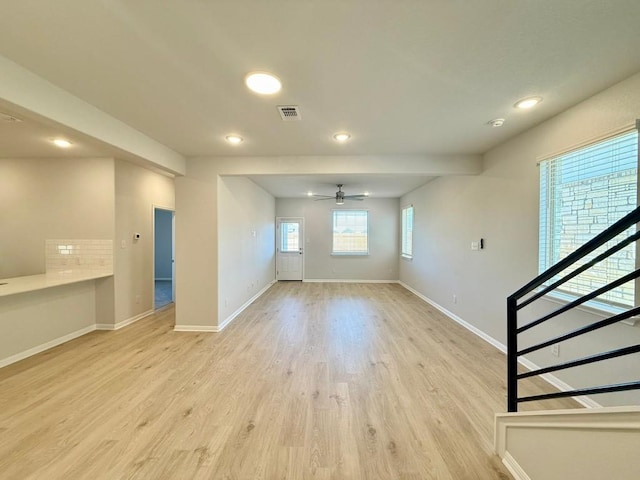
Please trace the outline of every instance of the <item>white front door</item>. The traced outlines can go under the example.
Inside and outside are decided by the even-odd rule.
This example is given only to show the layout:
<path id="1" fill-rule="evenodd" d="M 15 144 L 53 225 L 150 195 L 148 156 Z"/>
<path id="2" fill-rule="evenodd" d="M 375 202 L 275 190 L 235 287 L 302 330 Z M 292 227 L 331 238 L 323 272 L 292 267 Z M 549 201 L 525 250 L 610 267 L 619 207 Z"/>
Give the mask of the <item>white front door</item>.
<path id="1" fill-rule="evenodd" d="M 304 238 L 303 231 L 303 218 L 277 218 L 276 270 L 276 280 L 297 280 L 301 281 L 303 278 L 303 260 L 304 256 L 303 247 Z"/>

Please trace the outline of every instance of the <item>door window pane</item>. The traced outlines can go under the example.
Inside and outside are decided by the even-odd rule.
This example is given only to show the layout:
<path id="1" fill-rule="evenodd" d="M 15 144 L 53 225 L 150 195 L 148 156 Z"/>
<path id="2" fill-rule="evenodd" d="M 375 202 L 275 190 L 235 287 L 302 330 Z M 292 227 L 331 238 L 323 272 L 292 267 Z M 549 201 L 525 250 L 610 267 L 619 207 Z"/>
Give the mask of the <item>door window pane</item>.
<path id="1" fill-rule="evenodd" d="M 292 223 L 283 222 L 281 225 L 281 240 L 280 251 L 284 253 L 291 252 L 298 252 L 300 247 L 299 244 L 299 222 Z"/>

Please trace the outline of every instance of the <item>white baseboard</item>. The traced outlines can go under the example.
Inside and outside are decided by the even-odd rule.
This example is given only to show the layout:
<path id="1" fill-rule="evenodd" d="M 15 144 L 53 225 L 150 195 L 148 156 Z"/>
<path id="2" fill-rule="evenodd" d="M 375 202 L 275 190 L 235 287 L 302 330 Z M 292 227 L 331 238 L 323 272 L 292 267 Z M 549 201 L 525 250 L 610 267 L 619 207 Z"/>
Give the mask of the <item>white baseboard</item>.
<path id="1" fill-rule="evenodd" d="M 96 325 L 91 325 L 50 341 L 11 356 L 0 360 L 0 368 L 1 368 L 24 359 L 42 352 L 96 330 Z"/>
<path id="2" fill-rule="evenodd" d="M 276 279 L 271 281 L 255 295 L 252 297 L 217 326 L 215 331 L 218 332 L 222 331 L 225 327 L 241 313 L 250 305 L 257 299 L 262 295 L 272 286 L 276 283 Z"/>
<path id="3" fill-rule="evenodd" d="M 107 330 L 111 331 L 120 329 L 146 317 L 154 313 L 154 310 L 149 310 L 140 314 L 125 320 L 118 322 L 115 324 L 97 324 L 96 327 L 97 330 Z"/>
<path id="4" fill-rule="evenodd" d="M 509 452 L 505 452 L 502 461 L 505 466 L 513 476 L 515 480 L 531 480 L 530 478 L 514 458 L 510 454 Z"/>
<path id="5" fill-rule="evenodd" d="M 303 279 L 302 281 L 305 283 L 384 283 L 386 284 L 391 283 L 395 284 L 399 283 L 399 280 L 373 280 L 367 279 L 369 280 L 361 279 Z"/>
<path id="6" fill-rule="evenodd" d="M 217 326 L 203 325 L 175 325 L 174 331 L 179 332 L 211 332 L 216 333 L 220 332 L 233 320 L 258 298 L 266 292 L 270 287 L 276 283 L 276 280 L 271 280 L 267 285 L 235 311 L 233 313 Z"/>
<path id="7" fill-rule="evenodd" d="M 400 280 L 399 284 L 427 303 L 431 305 L 442 313 L 449 317 L 456 322 L 505 354 L 507 353 L 507 347 L 503 344 L 476 327 L 465 321 L 461 318 L 443 307 L 406 284 Z"/>
<path id="8" fill-rule="evenodd" d="M 398 283 L 406 289 L 450 318 L 454 321 L 473 333 L 505 354 L 507 353 L 507 347 L 503 344 L 476 327 L 465 321 L 461 318 L 422 294 L 400 280 Z M 539 376 L 560 391 L 568 391 L 576 389 L 552 374 L 544 374 Z M 571 397 L 586 408 L 602 408 L 602 405 L 587 396 Z M 519 357 L 518 362 L 529 370 L 536 370 L 542 368 L 524 357 Z"/>
<path id="9" fill-rule="evenodd" d="M 174 325 L 174 332 L 205 332 L 209 333 L 218 331 L 218 326 L 202 325 Z"/>

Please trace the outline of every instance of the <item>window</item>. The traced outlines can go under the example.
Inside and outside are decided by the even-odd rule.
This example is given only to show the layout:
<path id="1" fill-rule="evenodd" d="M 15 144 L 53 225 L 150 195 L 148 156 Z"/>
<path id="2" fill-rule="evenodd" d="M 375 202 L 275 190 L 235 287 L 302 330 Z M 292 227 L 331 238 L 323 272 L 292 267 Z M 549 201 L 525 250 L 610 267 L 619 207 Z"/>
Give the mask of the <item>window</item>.
<path id="1" fill-rule="evenodd" d="M 539 247 L 539 272 L 544 271 L 562 259 L 635 208 L 637 204 L 638 131 L 634 130 L 540 162 L 540 224 Z M 589 293 L 634 270 L 636 254 L 635 245 L 631 244 L 598 264 L 565 283 L 560 288 L 565 292 L 578 296 Z M 597 298 L 602 302 L 615 305 L 634 306 L 634 282 L 629 282 Z M 581 263 L 571 268 L 577 268 L 620 241 L 620 236 L 583 259 Z M 631 235 L 635 229 L 624 232 L 625 236 Z"/>
<path id="2" fill-rule="evenodd" d="M 285 253 L 298 252 L 300 248 L 299 241 L 299 233 L 300 222 L 281 222 L 280 226 L 281 230 L 280 239 L 281 239 L 280 252 Z"/>
<path id="3" fill-rule="evenodd" d="M 364 210 L 333 210 L 333 254 L 349 254 L 364 255 L 368 254 L 368 211 Z"/>
<path id="4" fill-rule="evenodd" d="M 402 257 L 408 258 L 412 258 L 413 254 L 413 206 L 408 206 L 402 209 L 402 232 L 401 253 Z"/>

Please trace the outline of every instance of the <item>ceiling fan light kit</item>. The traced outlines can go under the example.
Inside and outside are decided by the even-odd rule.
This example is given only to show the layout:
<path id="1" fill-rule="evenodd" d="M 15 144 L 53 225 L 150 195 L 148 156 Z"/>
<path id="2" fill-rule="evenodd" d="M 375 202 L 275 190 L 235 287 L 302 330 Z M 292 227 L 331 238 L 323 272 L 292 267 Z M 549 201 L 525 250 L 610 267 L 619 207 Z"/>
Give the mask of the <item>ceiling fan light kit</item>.
<path id="1" fill-rule="evenodd" d="M 314 201 L 335 199 L 337 205 L 343 205 L 345 202 L 345 200 L 356 201 L 361 201 L 368 197 L 370 193 L 366 192 L 361 194 L 347 195 L 342 190 L 343 184 L 336 184 L 338 190 L 334 196 L 314 194 L 313 197 L 316 197 Z"/>

